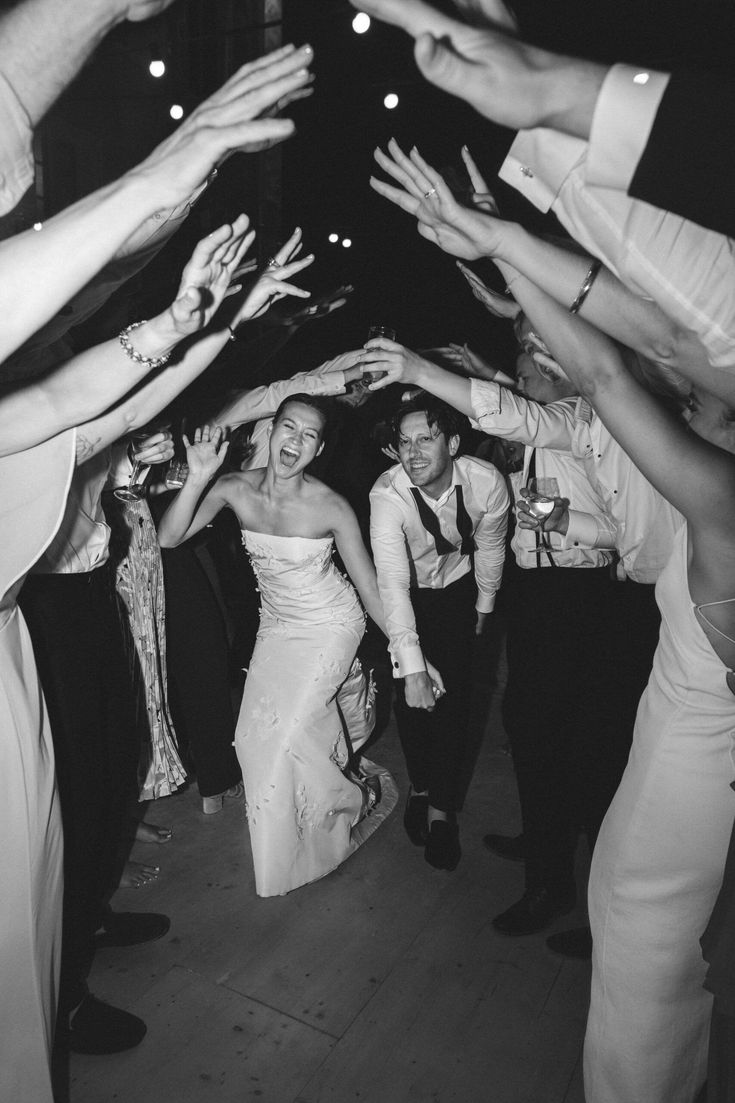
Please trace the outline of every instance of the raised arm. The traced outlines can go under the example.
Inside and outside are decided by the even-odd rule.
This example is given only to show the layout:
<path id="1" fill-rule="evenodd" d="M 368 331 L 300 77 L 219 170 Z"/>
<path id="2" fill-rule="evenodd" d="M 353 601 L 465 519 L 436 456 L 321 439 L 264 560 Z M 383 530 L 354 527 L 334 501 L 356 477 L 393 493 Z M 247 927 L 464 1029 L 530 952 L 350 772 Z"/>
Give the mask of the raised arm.
<path id="1" fill-rule="evenodd" d="M 0 400 L 0 449 L 4 455 L 30 447 L 71 426 L 85 422 L 117 403 L 155 370 L 160 369 L 178 344 L 206 326 L 224 297 L 232 275 L 255 235 L 248 231 L 248 218 L 243 215 L 231 226 L 224 226 L 199 243 L 183 274 L 177 298 L 167 310 L 153 319 L 127 331 L 123 339 L 115 338 L 78 355 L 43 379 L 20 386 Z M 178 362 L 166 365 L 163 371 L 125 403 L 101 416 L 98 424 L 83 431 L 78 440 L 81 460 L 153 417 L 185 385 L 192 372 L 202 371 L 227 339 L 218 333 L 203 346 L 190 348 L 184 358 L 185 365 Z"/>
<path id="2" fill-rule="evenodd" d="M 225 460 L 228 446 L 219 427 L 204 426 L 196 429 L 192 443 L 183 436 L 189 472 L 186 481 L 164 513 L 158 526 L 158 537 L 160 545 L 165 548 L 177 547 L 210 523 L 225 505 L 229 503 L 228 482 L 226 478 L 219 480 L 208 490 L 213 479 Z"/>
<path id="3" fill-rule="evenodd" d="M 157 211 L 169 210 L 190 197 L 220 160 L 234 150 L 246 150 L 263 141 L 281 141 L 293 132 L 292 121 L 262 117 L 285 97 L 308 84 L 312 48 L 286 48 L 242 67 L 226 84 L 200 106 L 146 160 L 119 179 L 45 222 L 41 232 L 30 230 L 0 243 L 0 308 L 5 319 L 0 340 L 0 360 L 4 359 L 52 316 L 110 259 L 144 220 Z"/>
<path id="4" fill-rule="evenodd" d="M 689 431 L 684 421 L 671 414 L 629 374 L 615 343 L 583 319 L 570 314 L 530 280 L 520 275 L 512 289 L 535 329 L 542 334 L 554 358 L 559 361 L 579 390 L 590 402 L 611 433 L 652 485 L 699 530 L 719 531 L 732 540 L 735 530 L 735 463 L 732 456 Z"/>
<path id="5" fill-rule="evenodd" d="M 589 137 L 596 102 L 609 66 L 555 54 L 519 41 L 512 33 L 514 21 L 501 15 L 493 16 L 492 9 L 508 11 L 500 4 L 489 5 L 488 0 L 459 6 L 480 8 L 484 21 L 490 20 L 494 25 L 478 26 L 476 19 L 470 24 L 443 14 L 421 0 L 350 0 L 353 5 L 377 18 L 400 27 L 415 39 L 415 59 L 420 70 L 427 79 L 441 89 L 466 101 L 483 116 L 512 129 L 550 127 L 583 138 Z"/>

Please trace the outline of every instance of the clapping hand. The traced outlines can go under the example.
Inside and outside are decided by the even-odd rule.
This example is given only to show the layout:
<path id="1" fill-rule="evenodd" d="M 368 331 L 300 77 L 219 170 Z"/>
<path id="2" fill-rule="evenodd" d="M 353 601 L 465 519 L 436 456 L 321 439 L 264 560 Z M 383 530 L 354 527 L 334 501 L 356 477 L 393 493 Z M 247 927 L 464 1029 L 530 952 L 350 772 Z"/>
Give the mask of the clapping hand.
<path id="1" fill-rule="evenodd" d="M 288 295 L 303 299 L 309 298 L 310 292 L 288 282 L 292 277 L 312 264 L 315 258 L 310 254 L 300 259 L 296 259 L 301 249 L 301 231 L 298 227 L 285 244 L 278 249 L 249 291 L 231 323 L 233 327 L 247 320 L 260 316 L 274 303 Z"/>
<path id="2" fill-rule="evenodd" d="M 187 479 L 194 487 L 208 484 L 224 462 L 230 442 L 224 439 L 224 432 L 221 427 L 206 425 L 195 430 L 193 443 L 182 433 L 182 440 L 186 450 L 186 459 L 189 470 Z"/>
<path id="3" fill-rule="evenodd" d="M 418 232 L 450 255 L 466 260 L 476 260 L 483 256 L 494 255 L 499 250 L 502 239 L 502 222 L 493 216 L 496 209 L 491 197 L 486 191 L 476 192 L 472 207 L 466 207 L 457 202 L 442 176 L 423 160 L 415 147 L 407 157 L 392 138 L 388 145 L 389 156 L 377 149 L 374 156 L 377 162 L 401 187 L 390 185 L 372 176 L 369 183 L 375 191 L 416 218 L 418 223 Z M 474 189 L 482 181 L 478 172 L 472 180 Z"/>

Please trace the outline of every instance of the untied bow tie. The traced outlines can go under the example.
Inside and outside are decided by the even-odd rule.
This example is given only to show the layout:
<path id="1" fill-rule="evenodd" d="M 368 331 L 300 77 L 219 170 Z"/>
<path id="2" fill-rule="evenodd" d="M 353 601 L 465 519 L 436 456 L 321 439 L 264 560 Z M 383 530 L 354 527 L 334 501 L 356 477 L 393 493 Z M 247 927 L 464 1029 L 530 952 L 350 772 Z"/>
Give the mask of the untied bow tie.
<path id="1" fill-rule="evenodd" d="M 474 552 L 473 524 L 464 504 L 462 486 L 456 485 L 455 490 L 457 511 L 456 516 L 456 526 L 461 538 L 461 544 L 459 550 L 442 534 L 439 519 L 420 493 L 419 489 L 413 486 L 409 488 L 414 499 L 422 522 L 426 530 L 431 534 L 434 539 L 437 554 L 443 556 L 458 550 L 463 555 L 470 555 Z"/>

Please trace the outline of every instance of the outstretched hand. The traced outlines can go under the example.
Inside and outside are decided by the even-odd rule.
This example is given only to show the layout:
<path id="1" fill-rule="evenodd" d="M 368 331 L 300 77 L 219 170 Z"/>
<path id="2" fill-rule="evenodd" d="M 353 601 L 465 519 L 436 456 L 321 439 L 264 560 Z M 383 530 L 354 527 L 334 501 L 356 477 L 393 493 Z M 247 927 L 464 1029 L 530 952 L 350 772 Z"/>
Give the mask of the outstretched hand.
<path id="1" fill-rule="evenodd" d="M 473 186 L 482 181 L 483 191 L 475 196 L 475 205 L 470 208 L 458 203 L 441 175 L 423 160 L 415 147 L 406 155 L 392 138 L 388 145 L 389 156 L 379 149 L 375 150 L 375 161 L 401 186 L 397 187 L 387 184 L 375 177 L 371 177 L 370 184 L 375 191 L 416 218 L 418 223 L 418 232 L 450 255 L 467 260 L 476 260 L 483 256 L 493 255 L 500 247 L 503 223 L 492 215 L 496 209 L 479 174 L 472 180 Z"/>
<path id="2" fill-rule="evenodd" d="M 297 49 L 289 45 L 244 65 L 216 92 L 196 108 L 188 118 L 138 166 L 129 175 L 140 178 L 144 186 L 159 197 L 160 209 L 168 209 L 186 200 L 206 179 L 213 167 L 235 151 L 249 152 L 282 141 L 294 132 L 292 120 L 268 117 L 270 113 L 298 96 L 312 81 L 308 68 L 314 57 L 310 45 Z"/>
<path id="3" fill-rule="evenodd" d="M 310 292 L 288 282 L 295 275 L 309 266 L 314 262 L 314 255 L 310 254 L 300 259 L 296 259 L 301 249 L 301 231 L 298 227 L 285 244 L 281 246 L 253 285 L 238 309 L 232 324 L 234 326 L 259 316 L 267 311 L 272 304 L 287 296 L 305 299 L 310 297 Z"/>
<path id="4" fill-rule="evenodd" d="M 351 0 L 352 4 L 374 17 L 402 28 L 415 39 L 415 58 L 419 68 L 428 81 L 447 92 L 465 100 L 483 116 L 515 130 L 552 124 L 554 99 L 544 78 L 556 59 L 548 52 L 520 42 L 515 36 L 515 20 L 500 0 L 465 0 L 459 5 L 475 17 L 470 23 L 444 15 L 422 0 Z"/>
<path id="5" fill-rule="evenodd" d="M 467 282 L 474 297 L 492 314 L 497 317 L 514 320 L 521 311 L 520 305 L 512 298 L 494 291 L 490 288 L 470 269 L 458 260 L 456 265 Z"/>
<path id="6" fill-rule="evenodd" d="M 183 271 L 176 299 L 167 311 L 174 330 L 181 340 L 205 328 L 221 304 L 244 256 L 250 247 L 255 237 L 254 231 L 249 230 L 249 218 L 242 213 L 231 225 L 224 225 L 199 242 Z"/>
<path id="7" fill-rule="evenodd" d="M 183 433 L 182 441 L 186 449 L 186 457 L 188 468 L 187 483 L 197 486 L 206 485 L 223 465 L 230 442 L 224 439 L 224 432 L 222 427 L 206 425 L 196 429 L 193 442 Z"/>

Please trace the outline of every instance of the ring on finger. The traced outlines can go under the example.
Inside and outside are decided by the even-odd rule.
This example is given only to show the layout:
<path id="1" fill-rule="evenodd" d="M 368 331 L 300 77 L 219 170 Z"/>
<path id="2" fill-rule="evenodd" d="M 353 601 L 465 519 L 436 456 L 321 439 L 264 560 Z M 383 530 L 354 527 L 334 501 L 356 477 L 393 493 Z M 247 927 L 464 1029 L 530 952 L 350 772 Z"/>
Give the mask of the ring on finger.
<path id="1" fill-rule="evenodd" d="M 424 194 L 424 198 L 428 198 L 435 194 L 437 194 L 437 190 L 436 187 L 431 187 L 430 190 L 425 193 Z"/>
<path id="2" fill-rule="evenodd" d="M 268 259 L 266 265 L 266 269 L 274 269 L 280 267 L 280 262 L 276 257 L 272 257 Z"/>

